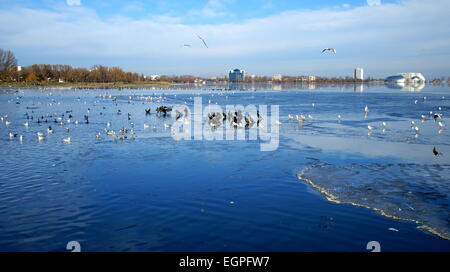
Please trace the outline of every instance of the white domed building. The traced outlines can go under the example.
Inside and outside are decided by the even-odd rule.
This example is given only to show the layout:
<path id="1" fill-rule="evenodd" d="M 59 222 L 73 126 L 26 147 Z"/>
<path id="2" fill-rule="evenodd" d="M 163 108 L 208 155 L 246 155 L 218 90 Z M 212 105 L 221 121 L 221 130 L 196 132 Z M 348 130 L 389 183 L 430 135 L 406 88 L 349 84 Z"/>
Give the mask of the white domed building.
<path id="1" fill-rule="evenodd" d="M 398 75 L 390 76 L 385 79 L 385 81 L 392 83 L 414 83 L 425 82 L 426 80 L 422 73 L 399 73 Z"/>

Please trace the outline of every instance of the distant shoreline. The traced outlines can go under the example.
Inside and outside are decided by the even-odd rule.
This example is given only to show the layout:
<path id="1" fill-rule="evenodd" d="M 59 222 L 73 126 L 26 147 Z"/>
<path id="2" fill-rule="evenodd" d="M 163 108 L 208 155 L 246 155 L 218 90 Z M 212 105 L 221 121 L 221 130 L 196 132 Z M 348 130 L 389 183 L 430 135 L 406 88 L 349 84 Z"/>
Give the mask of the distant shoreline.
<path id="1" fill-rule="evenodd" d="M 66 82 L 62 83 L 56 82 L 0 82 L 0 87 L 56 87 L 54 86 L 61 87 L 97 87 L 101 86 L 110 87 L 118 87 L 125 86 L 123 87 L 136 86 L 153 86 L 164 85 L 164 86 L 171 85 L 190 84 L 194 84 L 205 85 L 201 83 L 183 82 L 157 81 L 148 81 L 126 82 Z M 329 81 L 259 81 L 228 82 L 224 81 L 216 82 L 206 82 L 206 84 L 252 84 L 252 83 L 257 84 L 366 84 L 381 83 L 385 81 L 381 80 L 359 81 L 334 81 Z"/>
<path id="2" fill-rule="evenodd" d="M 157 82 L 133 82 L 129 83 L 125 82 L 107 82 L 101 83 L 95 82 L 80 82 L 78 83 L 68 82 L 63 83 L 53 82 L 0 82 L 0 87 L 115 87 L 123 87 L 146 86 L 160 86 L 162 85 L 165 86 L 174 84 L 170 82 L 159 81 Z"/>

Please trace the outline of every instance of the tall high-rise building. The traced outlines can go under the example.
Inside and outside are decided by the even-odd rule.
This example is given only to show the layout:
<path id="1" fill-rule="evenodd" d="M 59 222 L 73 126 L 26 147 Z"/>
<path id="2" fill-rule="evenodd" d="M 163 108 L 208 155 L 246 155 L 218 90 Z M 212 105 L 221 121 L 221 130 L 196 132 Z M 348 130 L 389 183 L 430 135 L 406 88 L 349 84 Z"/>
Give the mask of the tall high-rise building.
<path id="1" fill-rule="evenodd" d="M 355 68 L 354 74 L 354 78 L 359 80 L 363 80 L 364 78 L 364 72 L 363 68 Z"/>
<path id="2" fill-rule="evenodd" d="M 231 71 L 229 71 L 229 81 L 234 83 L 239 82 L 240 82 L 244 81 L 245 77 L 245 71 L 239 69 L 235 69 Z"/>

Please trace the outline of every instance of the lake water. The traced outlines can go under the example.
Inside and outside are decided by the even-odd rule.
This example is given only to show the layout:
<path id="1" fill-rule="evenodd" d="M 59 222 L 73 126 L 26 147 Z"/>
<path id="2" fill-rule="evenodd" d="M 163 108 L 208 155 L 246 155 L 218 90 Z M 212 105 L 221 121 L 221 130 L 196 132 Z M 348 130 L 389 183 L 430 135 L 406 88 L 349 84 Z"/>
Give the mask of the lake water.
<path id="1" fill-rule="evenodd" d="M 450 132 L 448 127 L 439 128 L 438 122 L 449 124 L 450 86 L 427 86 L 419 92 L 376 86 L 355 87 L 351 86 L 326 86 L 314 89 L 257 87 L 246 91 L 232 90 L 222 91 L 210 86 L 186 88 L 182 86 L 160 89 L 115 90 L 24 89 L 4 88 L 0 91 L 0 116 L 8 115 L 0 124 L 0 251 L 65 251 L 68 241 L 79 241 L 82 251 L 366 251 L 368 241 L 379 241 L 382 251 L 450 251 Z M 271 105 L 279 105 L 279 147 L 273 151 L 261 151 L 262 140 L 176 140 L 170 135 L 173 118 L 156 115 L 155 110 L 158 106 L 186 105 L 193 111 L 194 98 L 202 97 L 203 105 Z M 134 129 L 135 136 L 120 140 L 119 128 Z M 443 113 L 443 117 L 435 121 L 430 116 L 429 111 Z M 116 131 L 116 138 L 106 135 L 104 128 Z M 411 120 L 420 129 L 417 135 L 411 128 Z M 294 117 L 301 114 L 307 119 L 299 123 Z M 38 141 L 37 132 L 44 133 L 46 139 Z M 434 156 L 432 150 L 434 146 L 443 156 Z M 366 117 L 363 111 L 366 104 L 370 110 Z M 151 107 L 151 115 L 145 115 L 145 109 Z M 52 127 L 54 133 L 47 134 L 48 125 Z M 85 123 L 84 114 L 89 116 L 89 124 Z M 370 134 L 367 125 L 374 126 Z M 69 136 L 70 143 L 62 141 Z M 10 132 L 18 136 L 10 138 Z"/>

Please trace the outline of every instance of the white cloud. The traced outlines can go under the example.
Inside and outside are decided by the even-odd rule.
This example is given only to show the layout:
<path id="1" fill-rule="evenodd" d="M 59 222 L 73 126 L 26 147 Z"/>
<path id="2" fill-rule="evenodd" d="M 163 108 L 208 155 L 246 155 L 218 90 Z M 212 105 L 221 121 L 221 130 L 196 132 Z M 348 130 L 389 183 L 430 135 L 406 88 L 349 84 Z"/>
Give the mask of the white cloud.
<path id="1" fill-rule="evenodd" d="M 381 5 L 381 0 L 367 0 L 367 4 L 370 6 L 377 6 Z"/>
<path id="2" fill-rule="evenodd" d="M 80 6 L 81 4 L 81 0 L 66 0 L 67 5 L 72 6 Z"/>
<path id="3" fill-rule="evenodd" d="M 0 48 L 8 48 L 38 57 L 44 62 L 50 57 L 58 56 L 62 64 L 69 58 L 88 58 L 94 65 L 101 59 L 115 60 L 124 59 L 128 61 L 116 64 L 126 68 L 131 66 L 130 60 L 134 58 L 146 62 L 147 66 L 132 67 L 146 73 L 148 66 L 157 66 L 171 73 L 190 73 L 194 68 L 214 74 L 237 65 L 254 73 L 299 73 L 303 71 L 320 74 L 353 69 L 357 66 L 363 66 L 368 71 L 377 71 L 384 74 L 394 70 L 450 70 L 450 27 L 450 18 L 447 13 L 450 8 L 450 2 L 445 0 L 424 1 L 416 0 L 405 0 L 395 4 L 383 4 L 375 9 L 368 6 L 342 9 L 301 10 L 285 12 L 262 18 L 250 19 L 239 23 L 183 25 L 183 17 L 154 16 L 143 19 L 120 17 L 102 19 L 88 8 L 64 9 L 57 12 L 19 8 L 0 10 L 0 24 L 10 26 L 0 29 Z M 319 53 L 323 47 L 336 47 L 338 54 L 331 56 Z M 204 48 L 197 36 L 198 32 L 205 40 L 210 48 Z M 182 47 L 186 43 L 192 44 L 191 48 Z"/>
<path id="4" fill-rule="evenodd" d="M 191 17 L 192 16 L 199 16 L 209 18 L 222 17 L 227 15 L 231 15 L 229 13 L 225 11 L 227 7 L 227 5 L 231 4 L 234 0 L 208 0 L 204 7 L 198 10 L 194 10 L 190 12 Z"/>

